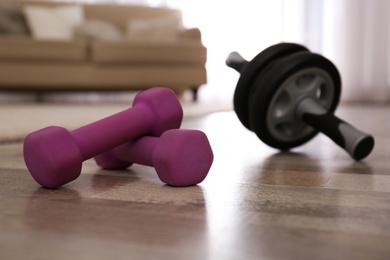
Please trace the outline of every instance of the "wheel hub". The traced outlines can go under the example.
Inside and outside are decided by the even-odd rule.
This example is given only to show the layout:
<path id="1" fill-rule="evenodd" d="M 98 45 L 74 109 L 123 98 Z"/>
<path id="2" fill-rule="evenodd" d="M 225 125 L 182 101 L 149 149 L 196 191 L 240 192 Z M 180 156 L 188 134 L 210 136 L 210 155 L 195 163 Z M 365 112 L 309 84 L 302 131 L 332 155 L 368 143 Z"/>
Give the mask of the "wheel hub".
<path id="1" fill-rule="evenodd" d="M 315 99 L 328 111 L 331 107 L 334 95 L 334 85 L 331 77 L 326 71 L 316 68 L 308 68 L 299 71 L 290 76 L 278 89 L 272 98 L 267 113 L 267 125 L 272 136 L 277 139 L 288 142 L 298 140 L 313 133 L 316 130 L 309 126 L 298 118 L 296 115 L 296 108 L 299 102 L 306 97 L 311 97 Z"/>

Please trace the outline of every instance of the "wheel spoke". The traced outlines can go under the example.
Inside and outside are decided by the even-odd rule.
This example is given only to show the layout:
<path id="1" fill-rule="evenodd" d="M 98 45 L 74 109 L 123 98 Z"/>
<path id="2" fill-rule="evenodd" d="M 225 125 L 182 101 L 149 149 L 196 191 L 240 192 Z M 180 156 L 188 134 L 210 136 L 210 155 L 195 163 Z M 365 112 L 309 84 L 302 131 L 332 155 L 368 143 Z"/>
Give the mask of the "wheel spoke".
<path id="1" fill-rule="evenodd" d="M 288 95 L 292 101 L 299 99 L 300 96 L 302 96 L 302 91 L 298 86 L 296 81 L 295 80 L 290 82 L 289 83 L 286 87 L 285 90 L 288 94 Z"/>
<path id="2" fill-rule="evenodd" d="M 269 129 L 275 137 L 284 140 L 295 140 L 312 132 L 312 128 L 302 121 L 297 118 L 294 110 L 302 99 L 310 96 L 317 100 L 325 107 L 329 106 L 330 102 L 330 98 L 333 93 L 332 87 L 326 74 L 314 69 L 307 69 L 309 70 L 299 72 L 293 75 L 283 83 L 279 90 L 275 94 L 269 108 L 267 123 Z"/>
<path id="3" fill-rule="evenodd" d="M 280 134 L 288 136 L 293 136 L 300 133 L 301 130 L 307 126 L 302 122 L 298 120 L 296 120 L 295 115 L 291 115 L 291 113 L 289 113 L 281 117 L 275 118 L 272 121 L 272 123 L 271 127 L 279 132 Z"/>

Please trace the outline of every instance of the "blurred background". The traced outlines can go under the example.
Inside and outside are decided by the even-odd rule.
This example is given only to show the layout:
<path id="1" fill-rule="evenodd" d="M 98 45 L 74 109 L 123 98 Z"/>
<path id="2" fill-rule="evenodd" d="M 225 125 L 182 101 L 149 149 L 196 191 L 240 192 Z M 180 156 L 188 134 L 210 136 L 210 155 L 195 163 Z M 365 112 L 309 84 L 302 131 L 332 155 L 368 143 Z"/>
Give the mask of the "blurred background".
<path id="1" fill-rule="evenodd" d="M 311 51 L 320 53 L 334 62 L 339 69 L 342 76 L 343 84 L 342 101 L 347 102 L 387 103 L 390 99 L 389 76 L 389 21 L 390 1 L 386 0 L 242 0 L 211 1 L 207 0 L 77 0 L 67 2 L 101 3 L 134 4 L 161 7 L 170 7 L 179 9 L 183 12 L 184 26 L 189 27 L 199 27 L 202 33 L 202 41 L 207 48 L 208 58 L 207 65 L 208 85 L 201 89 L 200 96 L 215 96 L 226 99 L 231 99 L 239 74 L 233 70 L 225 66 L 225 60 L 230 51 L 237 51 L 245 58 L 250 60 L 266 47 L 282 41 L 300 43 L 306 45 Z"/>
<path id="2" fill-rule="evenodd" d="M 343 94 L 341 98 L 345 101 L 384 102 L 389 101 L 389 33 L 390 1 L 386 0 L 371 1 L 367 0 L 258 0 L 224 1 L 223 5 L 206 0 L 192 1 L 166 0 L 163 4 L 175 6 L 183 10 L 185 20 L 188 24 L 199 26 L 204 34 L 204 41 L 209 50 L 209 70 L 210 84 L 218 88 L 218 92 L 222 93 L 224 89 L 234 89 L 235 75 L 223 66 L 224 59 L 229 51 L 235 50 L 241 53 L 245 58 L 250 59 L 266 47 L 281 41 L 302 43 L 314 52 L 319 52 L 333 61 L 340 70 L 343 81 Z"/>

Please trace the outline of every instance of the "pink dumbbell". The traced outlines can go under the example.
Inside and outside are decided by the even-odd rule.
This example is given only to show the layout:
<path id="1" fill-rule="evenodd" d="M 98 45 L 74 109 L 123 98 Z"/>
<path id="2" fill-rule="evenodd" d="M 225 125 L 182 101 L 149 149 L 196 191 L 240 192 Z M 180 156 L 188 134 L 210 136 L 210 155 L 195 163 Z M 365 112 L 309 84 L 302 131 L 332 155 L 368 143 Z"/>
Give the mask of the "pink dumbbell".
<path id="1" fill-rule="evenodd" d="M 183 113 L 181 105 L 173 91 L 167 88 L 153 88 L 140 93 L 136 96 L 133 103 L 133 107 L 70 132 L 62 127 L 52 126 L 37 131 L 30 134 L 25 138 L 24 145 L 24 157 L 26 165 L 34 179 L 42 186 L 50 188 L 57 188 L 75 179 L 80 175 L 83 161 L 144 135 L 160 136 L 164 132 L 169 129 L 179 128 L 181 124 Z"/>
<path id="2" fill-rule="evenodd" d="M 196 130 L 173 129 L 165 132 L 159 137 L 145 136 L 128 143 L 122 145 L 95 157 L 96 163 L 104 169 L 117 170 L 124 169 L 135 163 L 141 164 L 154 167 L 161 181 L 173 186 L 189 186 L 197 184 L 203 181 L 207 175 L 213 161 L 213 153 L 206 135 L 203 132 Z"/>

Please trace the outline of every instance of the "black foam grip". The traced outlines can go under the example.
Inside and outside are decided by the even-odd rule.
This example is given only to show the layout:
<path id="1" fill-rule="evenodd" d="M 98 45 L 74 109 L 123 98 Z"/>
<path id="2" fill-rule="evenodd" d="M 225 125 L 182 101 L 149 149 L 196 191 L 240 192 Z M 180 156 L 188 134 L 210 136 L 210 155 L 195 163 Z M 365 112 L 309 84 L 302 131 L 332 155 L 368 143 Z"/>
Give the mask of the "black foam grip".
<path id="1" fill-rule="evenodd" d="M 306 113 L 302 115 L 302 120 L 313 127 L 326 135 L 330 138 L 341 147 L 346 148 L 346 141 L 341 132 L 339 131 L 338 131 L 340 123 L 345 123 L 344 121 L 338 118 L 332 114 L 328 113 L 320 115 Z"/>
<path id="2" fill-rule="evenodd" d="M 302 114 L 301 118 L 305 122 L 326 135 L 330 138 L 337 144 L 341 147 L 345 149 L 355 160 L 360 160 L 367 156 L 372 150 L 374 146 L 374 139 L 372 136 L 362 132 L 358 130 L 349 124 L 330 113 L 318 114 L 312 114 L 307 112 Z"/>

